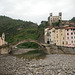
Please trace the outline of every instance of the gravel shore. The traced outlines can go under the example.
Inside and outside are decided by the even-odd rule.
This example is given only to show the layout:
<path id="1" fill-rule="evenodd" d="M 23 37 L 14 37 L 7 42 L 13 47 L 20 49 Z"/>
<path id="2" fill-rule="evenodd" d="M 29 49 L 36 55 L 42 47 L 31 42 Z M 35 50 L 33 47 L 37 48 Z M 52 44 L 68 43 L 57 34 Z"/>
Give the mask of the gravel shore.
<path id="1" fill-rule="evenodd" d="M 50 54 L 52 55 L 47 55 L 45 59 L 40 59 L 38 60 L 34 59 L 30 60 L 30 61 L 26 59 L 20 58 L 14 56 L 6 55 L 0 55 L 0 74 L 4 74 L 17 75 L 75 75 L 75 55 L 71 55 L 57 54 Z"/>

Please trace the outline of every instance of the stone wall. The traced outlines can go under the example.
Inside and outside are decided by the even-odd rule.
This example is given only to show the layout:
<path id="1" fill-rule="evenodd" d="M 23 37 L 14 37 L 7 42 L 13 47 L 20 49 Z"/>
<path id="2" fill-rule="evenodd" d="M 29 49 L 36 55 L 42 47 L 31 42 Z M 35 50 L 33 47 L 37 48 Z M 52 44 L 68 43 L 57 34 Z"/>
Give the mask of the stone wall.
<path id="1" fill-rule="evenodd" d="M 60 46 L 52 45 L 48 45 L 47 47 L 46 45 L 47 52 L 50 54 L 75 54 L 75 47 L 68 47 Z"/>
<path id="2" fill-rule="evenodd" d="M 9 47 L 7 46 L 4 46 L 0 47 L 0 54 L 9 54 L 10 50 L 11 51 Z"/>

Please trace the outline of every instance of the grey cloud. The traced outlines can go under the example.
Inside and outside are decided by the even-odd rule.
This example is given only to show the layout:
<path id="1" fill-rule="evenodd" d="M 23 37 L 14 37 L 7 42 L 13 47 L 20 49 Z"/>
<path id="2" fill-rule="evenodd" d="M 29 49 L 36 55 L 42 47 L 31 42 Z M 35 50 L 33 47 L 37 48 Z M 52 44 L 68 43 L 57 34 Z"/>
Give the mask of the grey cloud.
<path id="1" fill-rule="evenodd" d="M 24 20 L 29 20 L 34 22 L 39 23 L 43 20 L 47 20 L 48 17 L 50 12 L 53 12 L 54 15 L 58 15 L 58 14 L 60 11 L 63 12 L 63 19 L 71 19 L 74 15 L 75 17 L 75 12 L 74 14 L 75 10 L 75 7 L 74 9 L 75 5 L 75 0 L 0 0 L 0 14 L 2 15 L 6 15 L 10 17 Z"/>

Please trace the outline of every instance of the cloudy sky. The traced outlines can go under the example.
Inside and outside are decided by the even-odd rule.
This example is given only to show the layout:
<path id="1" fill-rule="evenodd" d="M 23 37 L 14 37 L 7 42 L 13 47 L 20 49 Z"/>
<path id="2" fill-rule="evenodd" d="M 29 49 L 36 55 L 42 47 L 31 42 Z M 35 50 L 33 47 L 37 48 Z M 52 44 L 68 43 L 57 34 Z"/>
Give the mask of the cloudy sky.
<path id="1" fill-rule="evenodd" d="M 31 21 L 39 24 L 42 20 L 47 20 L 48 17 L 50 12 L 51 12 L 55 15 L 58 15 L 59 12 L 62 12 L 63 14 L 63 19 L 67 20 L 73 18 L 71 17 L 75 17 L 75 0 L 0 0 L 0 15 L 4 15 L 10 17 L 14 19 L 19 19 L 27 21 Z"/>

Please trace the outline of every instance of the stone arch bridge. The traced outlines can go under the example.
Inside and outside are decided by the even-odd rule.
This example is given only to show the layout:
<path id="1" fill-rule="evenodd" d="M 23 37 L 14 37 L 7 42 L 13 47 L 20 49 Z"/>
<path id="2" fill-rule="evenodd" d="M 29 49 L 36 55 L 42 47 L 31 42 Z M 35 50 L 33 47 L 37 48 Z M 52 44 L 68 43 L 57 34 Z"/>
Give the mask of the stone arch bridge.
<path id="1" fill-rule="evenodd" d="M 71 53 L 72 54 L 70 51 L 70 49 L 72 49 L 72 51 L 75 55 L 75 48 L 73 49 L 71 48 L 62 47 L 53 45 L 47 44 L 42 43 L 36 40 L 28 39 L 26 40 L 20 41 L 16 43 L 17 44 L 10 46 L 13 48 L 14 48 L 18 45 L 25 42 L 33 42 L 37 43 L 40 47 L 40 49 L 44 50 L 46 53 L 51 54 L 62 54 Z"/>
<path id="2" fill-rule="evenodd" d="M 36 40 L 29 39 L 21 41 L 20 41 L 16 43 L 16 44 L 11 47 L 14 48 L 18 45 L 22 43 L 29 42 L 33 42 L 38 44 L 41 48 L 45 48 L 45 45 L 42 43 Z"/>

